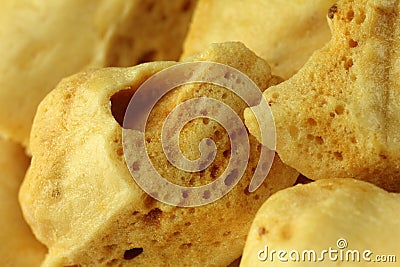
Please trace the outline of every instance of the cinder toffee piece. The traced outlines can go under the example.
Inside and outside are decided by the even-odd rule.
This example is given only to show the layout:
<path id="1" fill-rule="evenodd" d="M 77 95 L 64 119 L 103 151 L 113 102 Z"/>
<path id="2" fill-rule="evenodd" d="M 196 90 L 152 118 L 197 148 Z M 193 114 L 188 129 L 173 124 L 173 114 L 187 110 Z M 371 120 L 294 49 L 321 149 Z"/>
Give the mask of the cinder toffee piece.
<path id="1" fill-rule="evenodd" d="M 18 200 L 18 191 L 26 170 L 29 164 L 29 158 L 25 156 L 24 151 L 22 147 L 10 141 L 0 138 L 0 213 L 2 217 L 0 221 L 0 240 L 1 244 L 0 251 L 0 266 L 25 267 L 39 266 L 44 259 L 47 251 L 45 246 L 36 239 L 28 225 L 23 218 L 21 209 Z"/>
<path id="2" fill-rule="evenodd" d="M 398 265 L 398 257 L 400 250 L 398 243 L 400 236 L 400 222 L 397 215 L 400 208 L 400 193 L 390 193 L 369 183 L 354 179 L 336 178 L 338 179 L 324 179 L 304 185 L 299 185 L 280 191 L 269 198 L 258 211 L 248 235 L 240 266 L 246 267 L 261 266 L 366 266 L 370 261 L 380 266 L 393 266 Z"/>
<path id="3" fill-rule="evenodd" d="M 277 151 L 284 162 L 306 176 L 314 180 L 329 177 L 351 177 L 371 182 L 390 191 L 400 191 L 400 101 L 400 32 L 399 1 L 361 0 L 359 1 L 340 1 L 330 9 L 328 15 L 332 31 L 332 40 L 323 48 L 315 53 L 300 71 L 290 79 L 265 91 L 264 94 L 271 107 L 277 129 Z M 245 116 L 250 131 L 257 136 L 256 125 L 251 117 L 251 113 L 248 109 Z"/>
<path id="4" fill-rule="evenodd" d="M 329 27 L 326 23 L 326 13 L 330 6 L 334 4 L 337 0 L 262 0 L 242 1 L 220 0 L 199 0 L 184 44 L 183 57 L 201 52 L 208 44 L 229 41 L 238 41 L 242 42 L 270 64 L 273 74 L 287 79 L 297 72 L 305 63 L 314 51 L 324 46 L 330 39 Z"/>
<path id="5" fill-rule="evenodd" d="M 130 1 L 120 0 L 109 1 L 105 0 L 62 0 L 58 1 L 32 0 L 5 0 L 0 2 L 0 52 L 1 56 L 0 69 L 0 136 L 5 136 L 25 146 L 29 146 L 29 135 L 33 119 L 38 105 L 45 95 L 53 89 L 62 78 L 89 68 L 116 66 L 131 66 L 144 62 L 159 60 L 177 60 L 182 50 L 182 44 L 197 0 L 134 0 Z"/>
<path id="6" fill-rule="evenodd" d="M 82 265 L 167 266 L 183 265 L 187 266 L 228 265 L 241 255 L 248 230 L 257 210 L 272 193 L 293 185 L 298 175 L 296 171 L 284 165 L 277 156 L 269 174 L 261 187 L 253 193 L 249 193 L 248 187 L 258 160 L 260 143 L 250 135 L 250 158 L 244 174 L 237 185 L 224 197 L 208 205 L 191 208 L 176 207 L 159 202 L 141 190 L 130 174 L 125 162 L 122 144 L 122 123 L 126 107 L 135 91 L 144 81 L 154 74 L 178 63 L 174 62 L 154 62 L 127 68 L 110 68 L 80 73 L 63 80 L 41 103 L 34 121 L 31 138 L 32 163 L 21 189 L 20 199 L 25 216 L 40 240 L 50 248 L 44 265 Z M 165 95 L 154 108 L 147 122 L 146 143 L 148 154 L 154 166 L 165 179 L 182 186 L 197 186 L 207 184 L 218 178 L 226 166 L 231 153 L 229 139 L 221 125 L 210 119 L 198 118 L 186 124 L 180 133 L 180 147 L 184 155 L 191 160 L 199 156 L 195 148 L 204 137 L 212 137 L 218 149 L 212 164 L 203 171 L 191 173 L 172 167 L 163 153 L 160 134 L 163 123 L 168 115 L 176 106 L 193 97 L 206 96 L 227 103 L 243 120 L 244 102 L 231 91 L 212 84 L 195 83 L 181 86 Z M 213 44 L 201 54 L 193 57 L 191 61 L 207 61 L 218 62 L 235 68 L 248 76 L 263 90 L 276 81 L 266 63 L 240 43 Z"/>

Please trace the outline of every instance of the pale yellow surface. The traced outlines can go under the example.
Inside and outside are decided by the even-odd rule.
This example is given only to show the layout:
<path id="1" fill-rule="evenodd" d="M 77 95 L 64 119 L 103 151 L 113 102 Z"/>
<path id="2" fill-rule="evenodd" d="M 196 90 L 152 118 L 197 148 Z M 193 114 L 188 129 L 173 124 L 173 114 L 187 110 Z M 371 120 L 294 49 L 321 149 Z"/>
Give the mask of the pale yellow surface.
<path id="1" fill-rule="evenodd" d="M 312 179 L 322 179 L 328 177 L 350 177 L 368 181 L 388 190 L 400 192 L 400 134 L 399 130 L 400 122 L 400 64 L 400 24 L 399 1 L 367 0 L 357 1 L 338 1 L 337 10 L 330 21 L 332 32 L 331 42 L 315 53 L 300 71 L 290 79 L 265 91 L 264 94 L 270 104 L 274 116 L 277 132 L 277 152 L 285 163 Z M 247 110 L 245 115 L 249 129 L 253 134 L 257 134 L 251 114 Z"/>
<path id="2" fill-rule="evenodd" d="M 251 155 L 245 174 L 233 190 L 217 202 L 196 208 L 178 208 L 156 201 L 141 190 L 132 178 L 125 163 L 121 141 L 121 117 L 114 114 L 123 114 L 131 95 L 149 76 L 176 63 L 171 61 L 145 64 L 130 68 L 111 68 L 81 73 L 63 80 L 55 90 L 50 93 L 40 105 L 33 126 L 31 138 L 32 164 L 20 192 L 20 199 L 24 213 L 39 239 L 49 247 L 50 251 L 44 266 L 71 265 L 75 264 L 90 265 L 122 264 L 130 266 L 174 266 L 178 263 L 184 266 L 227 266 L 241 255 L 247 233 L 254 215 L 263 202 L 273 193 L 294 184 L 298 173 L 294 170 L 285 166 L 277 156 L 265 183 L 254 193 L 250 194 L 247 189 L 259 154 L 258 149 L 259 144 L 254 137 L 250 137 Z M 219 176 L 229 157 L 222 152 L 230 147 L 228 139 L 219 125 L 211 121 L 207 123 L 200 119 L 189 124 L 181 133 L 183 153 L 192 153 L 203 135 L 214 138 L 220 149 L 213 165 L 201 173 L 188 173 L 172 167 L 163 155 L 158 132 L 169 111 L 186 99 L 204 94 L 227 102 L 241 117 L 245 106 L 232 92 L 223 92 L 221 88 L 208 84 L 184 86 L 166 95 L 150 117 L 146 139 L 148 151 L 153 163 L 163 176 L 175 183 L 190 186 L 207 183 Z M 251 78 L 259 88 L 266 88 L 273 79 L 268 65 L 240 43 L 229 43 L 210 46 L 205 52 L 191 59 L 221 62 L 237 68 Z M 124 259 L 124 252 L 133 248 L 143 248 L 143 253 L 132 259 Z"/>
<path id="3" fill-rule="evenodd" d="M 229 41 L 241 41 L 253 51 L 268 62 L 271 66 L 273 74 L 287 79 L 299 70 L 315 50 L 321 48 L 330 38 L 329 26 L 325 23 L 328 10 L 336 1 L 332 0 L 249 0 L 200 0 L 194 14 L 191 26 L 185 41 L 183 57 L 199 52 L 211 43 Z"/>
<path id="4" fill-rule="evenodd" d="M 362 181 L 351 179 L 324 179 L 305 185 L 299 185 L 279 192 L 270 197 L 259 210 L 254 220 L 249 233 L 240 266 L 246 267 L 265 266 L 372 266 L 400 266 L 400 248 L 399 244 L 400 234 L 400 223 L 398 214 L 400 209 L 400 194 L 389 193 L 371 184 Z M 301 256 L 304 250 L 314 250 L 318 258 L 322 259 L 321 252 L 330 249 L 343 252 L 343 262 L 340 258 L 341 252 L 337 252 L 338 261 L 330 260 L 329 254 L 325 254 L 325 259 L 320 261 L 308 261 L 307 257 L 299 262 L 291 261 L 289 255 L 290 251 L 297 250 Z M 289 261 L 281 262 L 275 253 L 271 262 L 271 251 L 286 250 L 287 254 L 283 257 Z M 395 262 L 372 262 L 378 260 L 377 256 L 388 256 L 395 255 Z M 268 258 L 264 261 L 258 261 L 258 251 L 265 250 L 268 245 Z M 357 249 L 360 253 L 360 262 L 355 262 L 351 253 Z M 337 244 L 338 239 L 345 239 L 348 247 L 340 249 Z M 363 260 L 363 254 L 365 250 L 369 250 L 373 253 L 365 256 L 372 261 L 368 262 Z M 333 260 L 335 254 L 331 254 Z M 261 254 L 261 258 L 266 256 Z"/>
<path id="5" fill-rule="evenodd" d="M 86 0 L 66 0 L 56 1 L 34 0 L 5 0 L 0 2 L 0 108 L 0 136 L 5 136 L 28 147 L 29 132 L 37 106 L 47 93 L 54 88 L 62 78 L 91 67 L 118 66 L 131 66 L 142 62 L 156 60 L 176 60 L 181 52 L 183 39 L 186 32 L 192 11 L 195 5 L 195 0 L 162 1 Z"/>
<path id="6" fill-rule="evenodd" d="M 29 159 L 24 154 L 23 149 L 19 146 L 11 142 L 0 138 L 0 213 L 1 217 L 0 224 L 0 266 L 17 267 L 38 267 L 44 258 L 47 251 L 45 247 L 36 240 L 27 224 L 23 218 L 21 210 L 18 201 L 18 193 L 19 187 L 29 163 Z"/>

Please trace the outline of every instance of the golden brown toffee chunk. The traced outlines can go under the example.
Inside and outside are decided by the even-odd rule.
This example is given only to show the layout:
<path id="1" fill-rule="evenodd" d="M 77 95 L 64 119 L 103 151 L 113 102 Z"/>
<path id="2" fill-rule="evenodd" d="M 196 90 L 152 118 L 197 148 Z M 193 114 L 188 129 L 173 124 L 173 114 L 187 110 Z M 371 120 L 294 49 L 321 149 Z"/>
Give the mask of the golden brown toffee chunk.
<path id="1" fill-rule="evenodd" d="M 400 207 L 400 194 L 389 193 L 369 183 L 353 179 L 325 179 L 304 185 L 299 185 L 280 191 L 269 198 L 258 211 L 248 235 L 240 266 L 248 267 L 259 266 L 367 266 L 369 261 L 381 261 L 378 266 L 389 266 L 396 265 L 400 251 L 398 244 L 400 224 L 397 214 Z"/>
<path id="2" fill-rule="evenodd" d="M 219 200 L 208 205 L 192 208 L 181 208 L 168 205 L 157 201 L 140 189 L 131 176 L 125 163 L 122 146 L 121 116 L 113 117 L 113 111 L 117 114 L 126 107 L 128 97 L 150 76 L 177 63 L 173 62 L 155 62 L 128 68 L 111 68 L 81 73 L 65 79 L 45 99 L 40 105 L 33 125 L 31 145 L 33 157 L 31 166 L 21 190 L 21 202 L 26 217 L 39 239 L 48 246 L 50 251 L 45 263 L 59 265 L 94 265 L 119 264 L 135 266 L 174 266 L 178 263 L 185 266 L 227 265 L 239 257 L 243 249 L 246 235 L 256 211 L 271 194 L 294 184 L 299 173 L 284 165 L 277 156 L 270 173 L 261 187 L 252 194 L 247 191 L 253 171 L 257 164 L 260 145 L 254 137 L 250 136 L 250 159 L 243 177 L 230 193 Z M 155 167 L 163 177 L 176 184 L 186 186 L 198 186 L 211 182 L 220 176 L 230 157 L 230 144 L 223 128 L 213 120 L 196 119 L 185 125 L 180 134 L 180 145 L 183 154 L 190 158 L 197 158 L 199 151 L 194 148 L 206 137 L 211 137 L 215 141 L 218 151 L 212 164 L 203 171 L 194 173 L 185 172 L 171 166 L 163 153 L 160 139 L 161 127 L 170 111 L 185 100 L 195 97 L 206 96 L 225 102 L 243 119 L 243 111 L 246 106 L 233 92 L 212 84 L 193 84 L 180 87 L 170 92 L 155 106 L 148 121 L 146 136 L 147 151 Z M 214 44 L 191 60 L 219 62 L 236 68 L 247 75 L 261 88 L 267 88 L 274 80 L 266 63 L 240 43 Z M 203 198 L 211 197 L 205 192 Z M 141 168 L 140 163 L 132 168 Z"/>
<path id="3" fill-rule="evenodd" d="M 271 106 L 277 129 L 277 151 L 284 162 L 312 180 L 328 177 L 352 177 L 371 182 L 390 191 L 400 191 L 400 103 L 400 25 L 398 1 L 364 0 L 362 1 L 341 1 L 337 3 L 336 13 L 330 22 L 332 30 L 332 40 L 323 48 L 315 53 L 300 71 L 290 79 L 274 87 L 269 88 L 264 94 Z M 257 136 L 257 128 L 248 109 L 245 116 L 250 131 Z"/>

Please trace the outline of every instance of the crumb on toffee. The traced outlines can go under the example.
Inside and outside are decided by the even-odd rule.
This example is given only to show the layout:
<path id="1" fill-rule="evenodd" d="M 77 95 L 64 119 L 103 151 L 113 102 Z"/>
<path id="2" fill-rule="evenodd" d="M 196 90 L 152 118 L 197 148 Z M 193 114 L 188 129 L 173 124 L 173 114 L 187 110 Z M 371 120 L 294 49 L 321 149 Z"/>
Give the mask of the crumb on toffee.
<path id="1" fill-rule="evenodd" d="M 335 14 L 336 12 L 337 14 L 338 8 L 336 4 L 335 4 L 331 7 L 330 8 L 328 12 L 328 17 L 331 19 L 333 19 Z"/>

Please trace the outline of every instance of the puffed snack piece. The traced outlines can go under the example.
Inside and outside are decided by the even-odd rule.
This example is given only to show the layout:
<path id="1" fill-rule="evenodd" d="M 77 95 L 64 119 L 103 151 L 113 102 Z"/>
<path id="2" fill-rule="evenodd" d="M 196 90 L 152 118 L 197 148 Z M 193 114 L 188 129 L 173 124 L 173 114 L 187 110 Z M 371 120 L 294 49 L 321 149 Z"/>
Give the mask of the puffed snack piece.
<path id="1" fill-rule="evenodd" d="M 171 266 L 226 266 L 241 255 L 248 230 L 255 213 L 269 195 L 279 190 L 293 185 L 298 175 L 297 171 L 285 166 L 277 156 L 265 181 L 257 191 L 250 193 L 248 187 L 258 160 L 260 144 L 250 135 L 250 158 L 243 177 L 229 193 L 217 201 L 207 205 L 195 207 L 177 207 L 156 200 L 141 190 L 132 177 L 125 162 L 121 126 L 128 103 L 139 86 L 152 75 L 168 67 L 177 65 L 177 62 L 154 62 L 127 68 L 110 68 L 80 73 L 65 79 L 41 103 L 34 121 L 31 138 L 32 163 L 20 192 L 20 198 L 25 216 L 40 240 L 50 248 L 44 266 L 84 265 Z M 187 123 L 180 133 L 180 146 L 183 154 L 192 159 L 196 159 L 197 146 L 204 137 L 212 137 L 218 149 L 214 160 L 209 167 L 199 172 L 185 172 L 171 166 L 163 152 L 159 133 L 168 114 L 179 104 L 194 97 L 206 96 L 225 102 L 243 119 L 243 112 L 246 105 L 231 91 L 217 85 L 198 83 L 179 87 L 165 95 L 153 109 L 148 120 L 145 140 L 148 154 L 158 172 L 169 181 L 182 186 L 200 186 L 211 182 L 221 175 L 230 157 L 230 141 L 221 125 L 211 119 L 197 118 Z M 273 80 L 268 65 L 240 43 L 213 44 L 201 54 L 191 58 L 186 61 L 215 61 L 236 68 L 247 75 L 261 88 L 266 89 Z M 158 90 L 154 88 L 145 93 L 150 96 Z M 134 163 L 132 168 L 138 169 L 142 166 Z"/>
<path id="2" fill-rule="evenodd" d="M 156 1 L 140 0 L 127 1 L 123 0 L 108 1 L 104 0 L 63 0 L 59 1 L 31 0 L 5 0 L 0 2 L 0 52 L 1 56 L 0 69 L 0 135 L 22 144 L 26 147 L 29 145 L 29 135 L 32 123 L 38 104 L 56 85 L 63 78 L 88 68 L 115 66 L 131 66 L 144 62 L 156 60 L 177 60 L 181 54 L 183 41 L 197 0 Z"/>
<path id="3" fill-rule="evenodd" d="M 240 266 L 347 266 L 399 266 L 398 259 L 400 252 L 398 241 L 400 237 L 400 223 L 398 215 L 400 207 L 400 193 L 390 193 L 370 183 L 350 178 L 337 178 L 335 179 L 324 179 L 305 185 L 299 185 L 280 191 L 269 198 L 258 211 L 249 232 Z"/>
<path id="4" fill-rule="evenodd" d="M 183 57 L 202 51 L 208 44 L 217 42 L 236 41 L 242 42 L 270 64 L 273 74 L 287 79 L 297 72 L 304 64 L 314 51 L 324 46 L 330 39 L 329 27 L 326 23 L 326 13 L 330 6 L 334 4 L 336 0 L 283 0 L 255 0 L 238 1 L 222 0 L 217 1 L 209 0 L 199 0 L 184 44 Z"/>
<path id="5" fill-rule="evenodd" d="M 264 92 L 265 97 L 270 104 L 275 121 L 277 132 L 277 152 L 285 163 L 294 168 L 307 177 L 314 180 L 329 177 L 335 178 L 346 177 L 359 179 L 371 182 L 389 191 L 400 192 L 400 133 L 398 129 L 400 125 L 400 38 L 399 1 L 359 0 L 357 1 L 340 1 L 331 8 L 328 15 L 331 21 L 332 39 L 330 43 L 315 53 L 300 71 L 290 79 Z M 257 125 L 252 118 L 250 110 L 245 110 L 246 124 L 252 133 L 257 135 Z"/>
<path id="6" fill-rule="evenodd" d="M 1 216 L 0 225 L 0 266 L 19 267 L 38 267 L 44 259 L 47 251 L 46 247 L 36 239 L 28 225 L 23 218 L 21 209 L 18 200 L 18 191 L 23 178 L 29 163 L 29 158 L 25 156 L 23 148 L 13 142 L 0 138 L 0 212 Z"/>

